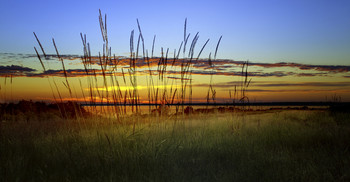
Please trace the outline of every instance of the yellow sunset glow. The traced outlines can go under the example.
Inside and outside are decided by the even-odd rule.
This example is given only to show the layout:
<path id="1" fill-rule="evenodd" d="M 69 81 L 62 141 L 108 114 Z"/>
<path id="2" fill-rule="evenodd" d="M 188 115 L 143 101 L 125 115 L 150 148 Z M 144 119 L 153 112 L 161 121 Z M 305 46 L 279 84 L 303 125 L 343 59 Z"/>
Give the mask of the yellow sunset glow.
<path id="1" fill-rule="evenodd" d="M 139 85 L 138 85 L 134 87 L 132 86 L 110 86 L 106 88 L 106 87 L 95 88 L 95 90 L 102 91 L 108 91 L 119 90 L 124 91 L 137 89 L 135 90 L 144 90 L 149 88 L 156 89 L 173 89 L 180 88 L 180 86 L 178 85 L 157 85 L 150 87 Z M 88 90 L 88 88 L 85 89 Z"/>

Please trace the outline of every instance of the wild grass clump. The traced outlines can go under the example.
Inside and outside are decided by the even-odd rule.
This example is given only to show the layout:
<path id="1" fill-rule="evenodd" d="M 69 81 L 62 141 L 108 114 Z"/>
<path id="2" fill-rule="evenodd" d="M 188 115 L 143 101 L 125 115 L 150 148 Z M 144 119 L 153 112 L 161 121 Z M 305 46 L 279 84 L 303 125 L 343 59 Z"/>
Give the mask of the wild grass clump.
<path id="1" fill-rule="evenodd" d="M 182 40 L 178 49 L 174 49 L 173 56 L 171 58 L 169 48 L 160 47 L 160 57 L 154 56 L 154 49 L 156 41 L 156 36 L 154 34 L 151 51 L 151 55 L 149 55 L 148 50 L 145 46 L 145 41 L 140 24 L 137 18 L 137 30 L 132 30 L 130 34 L 130 56 L 122 59 L 112 54 L 107 32 L 107 15 L 103 16 L 99 10 L 99 24 L 103 41 L 102 51 L 94 57 L 90 50 L 90 45 L 85 34 L 80 33 L 83 46 L 83 56 L 81 56 L 81 63 L 85 71 L 85 78 L 79 78 L 81 93 L 79 97 L 83 104 L 93 106 L 92 108 L 97 112 L 98 105 L 103 104 L 113 106 L 115 110 L 105 110 L 102 112 L 113 112 L 116 116 L 118 120 L 127 114 L 129 108 L 133 114 L 141 114 L 140 109 L 141 103 L 149 105 L 149 113 L 156 111 L 160 116 L 168 113 L 162 113 L 163 109 L 167 107 L 176 107 L 176 113 L 181 115 L 192 113 L 187 111 L 194 109 L 189 106 L 193 104 L 193 83 L 192 72 L 200 68 L 195 68 L 194 64 L 198 63 L 199 59 L 208 61 L 208 65 L 204 67 L 210 69 L 210 77 L 207 94 L 202 99 L 206 99 L 207 104 L 216 104 L 217 94 L 214 85 L 214 75 L 217 70 L 215 64 L 222 36 L 217 40 L 213 58 L 211 53 L 209 53 L 208 59 L 202 59 L 202 53 L 210 41 L 208 38 L 198 51 L 196 50 L 199 37 L 199 31 L 192 38 L 187 29 L 187 19 L 185 19 L 184 28 L 184 39 Z M 233 104 L 236 102 L 244 103 L 249 102 L 246 92 L 251 80 L 248 80 L 248 62 L 242 63 L 242 84 L 234 86 L 235 92 L 232 99 L 230 90 L 230 98 Z M 78 95 L 70 81 L 64 61 L 58 50 L 54 39 L 51 39 L 56 52 L 57 59 L 61 62 L 64 81 L 62 83 L 69 93 L 69 99 L 74 100 L 78 100 Z M 59 90 L 58 83 L 54 77 L 52 78 L 47 77 L 51 88 L 54 101 L 58 103 L 64 100 L 62 96 L 63 90 Z M 46 71 L 46 67 L 42 59 L 42 55 L 47 60 L 47 55 L 35 32 L 34 34 L 43 55 L 39 54 L 37 49 L 34 47 L 35 51 L 44 71 Z M 140 82 L 138 78 L 140 74 L 146 77 L 146 88 L 147 96 L 141 98 L 139 88 Z M 120 61 L 129 63 L 121 67 Z M 63 116 L 65 110 L 61 109 Z M 128 89 L 122 89 L 123 86 Z"/>

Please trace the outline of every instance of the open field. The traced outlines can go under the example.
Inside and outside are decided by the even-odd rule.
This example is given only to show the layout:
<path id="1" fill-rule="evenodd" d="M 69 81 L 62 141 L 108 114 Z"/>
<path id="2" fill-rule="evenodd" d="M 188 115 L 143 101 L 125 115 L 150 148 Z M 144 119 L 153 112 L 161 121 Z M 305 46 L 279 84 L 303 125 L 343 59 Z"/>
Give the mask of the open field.
<path id="1" fill-rule="evenodd" d="M 350 118 L 348 113 L 321 111 L 300 110 L 294 111 L 249 112 L 244 114 L 231 113 L 201 114 L 189 116 L 170 116 L 160 117 L 144 116 L 140 117 L 136 116 L 123 117 L 120 121 L 98 117 L 71 119 L 52 118 L 48 116 L 29 121 L 17 119 L 13 121 L 1 122 L 0 133 L 0 181 L 350 181 Z"/>

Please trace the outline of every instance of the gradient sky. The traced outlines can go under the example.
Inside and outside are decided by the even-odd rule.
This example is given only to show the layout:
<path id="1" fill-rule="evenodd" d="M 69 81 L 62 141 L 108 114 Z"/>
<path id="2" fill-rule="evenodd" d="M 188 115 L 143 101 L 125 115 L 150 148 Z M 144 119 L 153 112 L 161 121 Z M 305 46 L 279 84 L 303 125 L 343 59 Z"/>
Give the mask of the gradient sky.
<path id="1" fill-rule="evenodd" d="M 0 48 L 1 52 L 33 53 L 33 46 L 36 42 L 32 34 L 34 30 L 41 39 L 46 48 L 50 46 L 51 37 L 55 38 L 61 51 L 66 54 L 82 54 L 79 32 L 87 34 L 89 41 L 94 48 L 92 52 L 97 55 L 102 41 L 98 24 L 98 8 L 108 15 L 108 27 L 111 46 L 114 53 L 121 54 L 128 52 L 128 40 L 131 29 L 137 29 L 136 18 L 140 20 L 146 43 L 151 46 L 153 35 L 157 34 L 158 50 L 161 46 L 173 49 L 178 47 L 183 36 L 183 20 L 188 17 L 188 31 L 192 33 L 201 32 L 199 41 L 203 42 L 210 37 L 213 44 L 223 34 L 223 39 L 219 54 L 220 58 L 270 62 L 288 61 L 303 63 L 332 64 L 349 64 L 350 56 L 349 52 L 350 48 L 350 1 L 344 0 L 293 0 L 289 1 L 271 0 L 264 1 L 260 0 L 207 0 L 195 1 L 191 0 L 165 1 L 156 0 L 150 1 L 144 0 L 122 1 L 74 1 L 70 0 L 52 1 L 37 0 L 27 1 L 4 0 L 1 4 L 0 18 Z"/>
<path id="2" fill-rule="evenodd" d="M 22 57 L 17 54 L 34 54 L 33 46 L 38 46 L 32 32 L 37 34 L 47 53 L 55 53 L 50 39 L 54 38 L 61 54 L 70 54 L 79 55 L 83 54 L 80 33 L 86 34 L 91 46 L 92 54 L 97 55 L 102 47 L 102 40 L 98 20 L 98 10 L 101 9 L 103 14 L 107 14 L 108 34 L 111 48 L 113 53 L 119 56 L 129 56 L 129 37 L 131 29 L 137 31 L 136 19 L 139 19 L 145 40 L 146 47 L 151 47 L 153 36 L 157 36 L 155 48 L 155 53 L 159 56 L 161 47 L 170 48 L 171 52 L 178 48 L 183 38 L 183 25 L 186 17 L 188 21 L 187 30 L 192 36 L 199 30 L 199 46 L 203 45 L 206 40 L 211 38 L 201 57 L 205 58 L 215 50 L 216 43 L 220 36 L 223 36 L 217 58 L 241 61 L 248 60 L 253 63 L 274 63 L 285 62 L 309 65 L 339 65 L 346 66 L 350 65 L 350 1 L 344 0 L 333 1 L 329 0 L 296 0 L 290 1 L 270 0 L 266 1 L 258 0 L 211 0 L 193 1 L 189 0 L 169 1 L 116 1 L 45 1 L 41 0 L 23 1 L 3 0 L 0 6 L 0 53 L 15 53 L 12 57 L 5 54 L 0 55 L 0 65 L 2 70 L 8 69 L 8 65 L 17 65 L 40 70 L 40 65 L 35 58 Z M 304 72 L 297 75 L 277 76 L 253 78 L 254 82 L 265 82 L 287 83 L 291 87 L 306 88 L 297 83 L 335 82 L 339 84 L 337 88 L 345 100 L 350 100 L 348 95 L 349 87 L 341 83 L 349 82 L 350 76 L 349 71 L 336 72 L 313 69 L 309 69 L 308 75 Z M 261 73 L 292 72 L 304 71 L 303 69 L 287 67 L 279 67 L 269 68 L 257 66 L 251 70 Z M 271 92 L 259 92 L 259 89 L 252 90 L 258 100 L 265 100 Z M 39 85 L 43 82 L 41 78 L 32 78 L 26 77 L 19 81 L 29 80 L 34 85 Z M 311 100 L 320 100 L 337 92 L 328 93 L 324 91 L 316 98 Z M 217 84 L 232 81 L 226 78 L 217 78 Z M 299 101 L 316 94 L 300 95 L 299 90 Z M 336 87 L 325 84 L 321 89 L 325 90 Z M 288 97 L 291 91 L 284 95 L 285 100 L 294 100 Z M 326 75 L 322 77 L 309 74 L 316 73 Z M 275 85 L 274 89 L 280 89 L 284 85 Z M 60 69 L 52 64 L 53 69 Z M 30 97 L 36 97 L 34 92 Z M 15 86 L 22 91 L 22 87 Z M 72 68 L 77 68 L 72 64 Z"/>

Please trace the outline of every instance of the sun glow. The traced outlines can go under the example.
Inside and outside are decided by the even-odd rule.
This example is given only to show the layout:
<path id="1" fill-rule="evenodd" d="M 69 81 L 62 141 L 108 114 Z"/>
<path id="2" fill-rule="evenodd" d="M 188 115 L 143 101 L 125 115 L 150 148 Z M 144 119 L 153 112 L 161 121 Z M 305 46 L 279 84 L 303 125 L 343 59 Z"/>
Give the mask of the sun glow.
<path id="1" fill-rule="evenodd" d="M 159 85 L 151 86 L 147 87 L 147 86 L 138 85 L 136 86 L 115 86 L 103 87 L 95 88 L 95 90 L 102 91 L 109 91 L 118 90 L 122 91 L 133 90 L 137 90 L 154 89 L 161 89 L 159 90 L 168 89 L 174 89 L 182 87 L 179 85 Z M 86 90 L 89 90 L 89 88 L 86 88 Z"/>

